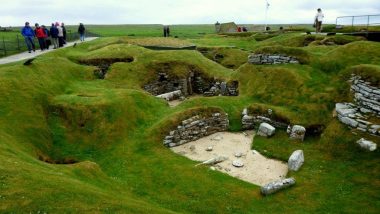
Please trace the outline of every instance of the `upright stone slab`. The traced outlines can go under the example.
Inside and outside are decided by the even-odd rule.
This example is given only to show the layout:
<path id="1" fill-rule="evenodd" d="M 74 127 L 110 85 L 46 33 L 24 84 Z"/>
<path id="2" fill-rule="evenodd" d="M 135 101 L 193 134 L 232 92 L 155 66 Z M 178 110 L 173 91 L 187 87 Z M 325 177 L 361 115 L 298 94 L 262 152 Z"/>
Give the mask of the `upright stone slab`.
<path id="1" fill-rule="evenodd" d="M 360 147 L 368 151 L 375 151 L 377 148 L 377 144 L 371 141 L 366 140 L 364 138 L 360 139 L 358 142 L 357 140 L 357 145 L 358 143 Z"/>
<path id="2" fill-rule="evenodd" d="M 294 125 L 292 128 L 290 135 L 290 138 L 295 140 L 299 140 L 303 141 L 305 136 L 306 130 L 304 127 L 298 125 Z"/>
<path id="3" fill-rule="evenodd" d="M 302 150 L 298 150 L 294 152 L 293 153 L 290 157 L 288 161 L 288 166 L 289 170 L 294 171 L 298 171 L 300 169 L 304 162 L 304 155 Z"/>
<path id="4" fill-rule="evenodd" d="M 270 137 L 274 135 L 275 134 L 275 130 L 276 130 L 274 127 L 267 123 L 261 123 L 258 130 L 257 134 L 260 136 L 266 137 Z"/>
<path id="5" fill-rule="evenodd" d="M 261 187 L 261 193 L 265 196 L 275 193 L 279 191 L 290 187 L 294 185 L 295 185 L 296 182 L 294 178 L 290 178 L 282 180 L 273 182 L 272 182 Z"/>

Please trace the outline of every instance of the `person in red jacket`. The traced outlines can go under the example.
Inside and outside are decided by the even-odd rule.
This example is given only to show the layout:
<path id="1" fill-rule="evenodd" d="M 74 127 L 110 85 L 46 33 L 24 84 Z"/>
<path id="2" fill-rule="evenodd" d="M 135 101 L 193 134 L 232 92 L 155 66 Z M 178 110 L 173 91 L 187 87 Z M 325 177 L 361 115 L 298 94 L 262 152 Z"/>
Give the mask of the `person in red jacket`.
<path id="1" fill-rule="evenodd" d="M 40 27 L 38 23 L 36 23 L 35 26 L 35 34 L 38 40 L 41 50 L 42 51 L 46 49 L 46 44 L 45 39 L 47 36 L 44 29 Z"/>

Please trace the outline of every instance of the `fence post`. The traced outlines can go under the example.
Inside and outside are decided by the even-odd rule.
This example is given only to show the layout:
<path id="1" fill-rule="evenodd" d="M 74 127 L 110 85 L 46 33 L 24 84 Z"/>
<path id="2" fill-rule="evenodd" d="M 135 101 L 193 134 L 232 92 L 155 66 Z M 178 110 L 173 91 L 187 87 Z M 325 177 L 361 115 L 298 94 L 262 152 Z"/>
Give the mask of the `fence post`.
<path id="1" fill-rule="evenodd" d="M 5 43 L 5 39 L 3 35 L 3 43 L 4 55 L 6 56 L 7 55 Z"/>
<path id="2" fill-rule="evenodd" d="M 18 34 L 16 35 L 17 39 L 17 48 L 19 52 L 20 50 L 20 43 Z"/>

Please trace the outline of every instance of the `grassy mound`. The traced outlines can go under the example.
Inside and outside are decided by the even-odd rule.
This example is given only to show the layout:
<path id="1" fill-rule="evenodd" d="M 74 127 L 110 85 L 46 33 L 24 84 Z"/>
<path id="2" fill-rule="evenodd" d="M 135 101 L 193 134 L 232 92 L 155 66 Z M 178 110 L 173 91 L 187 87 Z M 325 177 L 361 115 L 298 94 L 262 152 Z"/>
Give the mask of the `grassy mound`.
<path id="1" fill-rule="evenodd" d="M 358 41 L 360 42 L 355 42 L 347 44 L 348 45 L 341 46 L 327 53 L 325 56 L 321 57 L 319 61 L 316 61 L 315 66 L 326 72 L 336 72 L 341 70 L 350 66 L 362 64 L 377 64 L 380 59 L 380 45 L 379 43 L 363 41 Z"/>
<path id="2" fill-rule="evenodd" d="M 310 56 L 308 52 L 303 50 L 304 49 L 287 47 L 279 46 L 265 46 L 260 48 L 259 48 L 254 51 L 255 54 L 281 54 L 289 56 L 292 56 L 298 59 L 301 64 L 306 64 L 310 62 Z"/>
<path id="3" fill-rule="evenodd" d="M 298 47 L 307 38 L 298 34 L 282 34 L 259 42 L 250 37 L 245 38 L 212 36 L 189 40 L 190 43 L 202 44 L 227 55 L 224 60 L 231 60 L 235 66 L 242 63 L 245 52 L 220 47 L 233 46 L 259 52 L 282 53 L 303 57 L 308 64 L 260 66 L 245 63 L 234 71 L 208 59 L 198 51 L 154 51 L 139 47 L 145 42 L 158 44 L 162 39 L 135 40 L 137 45 L 129 43 L 130 38 L 104 38 L 88 43 L 78 44 L 76 48 L 61 49 L 38 57 L 31 66 L 25 66 L 20 62 L 0 66 L 0 181 L 0 211 L 14 213 L 37 212 L 88 213 L 290 213 L 296 212 L 317 213 L 358 212 L 365 210 L 370 213 L 378 213 L 380 207 L 377 201 L 380 184 L 372 179 L 379 177 L 379 150 L 369 154 L 359 149 L 354 142 L 362 137 L 377 141 L 375 137 L 359 133 L 357 136 L 331 116 L 335 103 L 350 100 L 349 85 L 341 79 L 347 73 L 354 72 L 377 83 L 378 79 L 380 48 L 376 42 L 357 41 L 341 46 L 320 46 Z M 307 138 L 304 143 L 290 141 L 285 132 L 280 131 L 270 139 L 257 137 L 252 146 L 267 156 L 286 161 L 293 150 L 304 149 L 306 161 L 300 172 L 288 174 L 297 178 L 297 185 L 293 188 L 265 198 L 260 195 L 258 187 L 204 167 L 194 168 L 195 162 L 173 153 L 162 145 L 162 137 L 182 120 L 200 112 L 225 112 L 229 115 L 231 131 L 241 131 L 241 111 L 247 107 L 253 112 L 263 113 L 269 108 L 274 110 L 276 117 L 298 124 L 309 126 L 317 124 L 326 127 L 321 136 Z M 143 91 L 142 86 L 158 72 L 164 71 L 183 78 L 192 69 L 209 78 L 239 81 L 239 93 L 238 97 L 196 97 L 187 100 L 175 108 L 170 108 L 166 102 Z M 93 64 L 100 62 L 113 63 L 104 80 L 96 79 L 93 73 L 94 67 L 80 64 L 81 60 Z M 118 59 L 134 58 L 130 63 Z"/>
<path id="4" fill-rule="evenodd" d="M 211 60 L 215 61 L 227 68 L 234 69 L 236 69 L 247 62 L 247 59 L 249 54 L 245 51 L 239 49 L 233 48 L 214 48 L 201 47 L 196 49 L 201 52 L 204 56 Z"/>

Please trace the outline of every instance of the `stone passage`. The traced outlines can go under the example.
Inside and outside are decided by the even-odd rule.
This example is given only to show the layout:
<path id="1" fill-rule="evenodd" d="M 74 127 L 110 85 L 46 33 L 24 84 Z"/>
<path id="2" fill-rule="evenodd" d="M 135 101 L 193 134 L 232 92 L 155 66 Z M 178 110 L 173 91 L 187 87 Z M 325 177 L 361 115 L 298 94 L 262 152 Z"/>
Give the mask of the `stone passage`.
<path id="1" fill-rule="evenodd" d="M 228 114 L 224 113 L 213 113 L 212 115 L 206 116 L 197 115 L 181 122 L 181 124 L 174 130 L 169 133 L 164 139 L 163 144 L 168 147 L 173 147 L 177 146 L 193 141 L 197 140 L 203 137 L 208 136 L 217 132 L 221 132 L 227 130 L 229 126 Z"/>
<path id="2" fill-rule="evenodd" d="M 365 81 L 359 76 L 353 75 L 350 81 L 352 85 L 351 86 L 351 90 L 355 96 L 355 103 L 336 103 L 336 110 L 337 116 L 340 122 L 347 125 L 352 128 L 364 132 L 366 132 L 372 135 L 380 136 L 380 125 L 373 121 L 378 121 L 378 119 L 372 120 L 373 117 L 376 118 L 380 117 L 380 89 L 376 87 L 370 85 L 371 83 Z"/>
<path id="3" fill-rule="evenodd" d="M 299 60 L 294 57 L 282 55 L 280 54 L 251 54 L 250 56 L 249 54 L 248 61 L 249 63 L 259 65 L 264 64 L 268 65 L 269 64 L 299 64 Z"/>
<path id="4" fill-rule="evenodd" d="M 216 80 L 204 77 L 199 74 L 200 73 L 190 71 L 187 77 L 183 78 L 170 74 L 166 72 L 159 72 L 154 80 L 149 83 L 144 85 L 144 90 L 156 96 L 170 93 L 176 91 L 181 91 L 182 96 L 177 97 L 186 97 L 195 94 L 200 94 L 207 97 L 214 96 L 238 96 L 238 82 L 236 81 L 226 82 L 222 80 Z"/>

